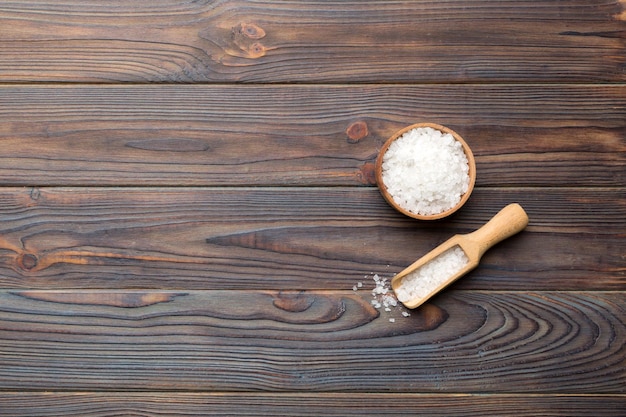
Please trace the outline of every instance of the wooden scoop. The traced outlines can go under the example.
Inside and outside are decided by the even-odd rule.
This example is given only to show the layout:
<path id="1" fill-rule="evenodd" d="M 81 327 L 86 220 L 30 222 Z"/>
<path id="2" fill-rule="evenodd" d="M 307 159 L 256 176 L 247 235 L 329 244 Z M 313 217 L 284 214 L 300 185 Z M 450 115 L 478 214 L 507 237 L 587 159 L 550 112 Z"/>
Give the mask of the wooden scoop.
<path id="1" fill-rule="evenodd" d="M 513 203 L 505 207 L 483 226 L 472 233 L 454 236 L 415 262 L 395 276 L 391 282 L 391 286 L 401 302 L 408 308 L 416 308 L 450 284 L 476 267 L 484 253 L 495 244 L 523 230 L 528 223 L 528 216 L 519 204 Z M 402 288 L 401 285 L 419 285 L 419 281 L 416 283 L 412 282 L 411 274 L 430 262 L 455 247 L 459 247 L 465 254 L 468 260 L 458 271 L 450 276 L 446 276 L 424 285 L 419 296 L 406 299 L 406 287 Z"/>

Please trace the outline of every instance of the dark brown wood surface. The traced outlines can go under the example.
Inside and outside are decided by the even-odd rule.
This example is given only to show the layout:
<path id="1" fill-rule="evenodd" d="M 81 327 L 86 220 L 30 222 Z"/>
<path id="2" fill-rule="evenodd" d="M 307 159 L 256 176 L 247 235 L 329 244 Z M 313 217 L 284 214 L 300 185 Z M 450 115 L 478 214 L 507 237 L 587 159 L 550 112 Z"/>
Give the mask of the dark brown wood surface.
<path id="1" fill-rule="evenodd" d="M 432 120 L 457 130 L 471 145 L 477 164 L 477 186 L 525 187 L 530 186 L 623 186 L 626 177 L 624 148 L 626 96 L 624 84 L 600 85 L 400 85 L 389 86 L 315 85 L 176 85 L 50 86 L 10 85 L 0 87 L 0 138 L 3 144 L 0 178 L 7 185 L 169 185 L 173 186 L 312 185 L 328 186 L 372 184 L 373 164 L 379 147 L 394 132 L 417 121 Z"/>
<path id="2" fill-rule="evenodd" d="M 12 369 L 2 369 L 0 388 L 81 390 L 85 389 L 154 390 L 170 389 L 212 391 L 268 390 L 287 391 L 446 392 L 480 393 L 487 392 L 621 393 L 623 389 L 623 346 L 616 342 L 626 337 L 626 326 L 623 322 L 625 295 L 608 293 L 517 293 L 449 292 L 405 318 L 394 311 L 381 313 L 369 303 L 368 291 L 291 292 L 275 291 L 204 291 L 200 292 L 116 291 L 89 292 L 32 290 L 0 292 L 3 334 L 20 333 L 19 339 L 3 339 L 4 364 Z"/>
<path id="3" fill-rule="evenodd" d="M 10 82 L 176 82 L 454 82 L 587 81 L 622 82 L 626 79 L 623 57 L 625 16 L 623 2 L 614 0 L 472 1 L 436 1 L 412 0 L 393 2 L 370 0 L 361 2 L 267 1 L 207 1 L 187 2 L 172 0 L 153 1 L 146 5 L 134 2 L 82 2 L 75 0 L 57 4 L 37 1 L 11 2 L 2 6 L 2 34 L 0 79 Z"/>
<path id="4" fill-rule="evenodd" d="M 319 416 L 382 415 L 623 416 L 626 405 L 626 4 L 620 0 L 448 1 L 211 1 L 91 2 L 72 0 L 61 2 L 22 1 L 0 3 L 0 416 L 228 415 Z M 372 167 L 380 147 L 393 132 L 419 121 L 437 122 L 460 132 L 475 153 L 478 176 L 473 196 L 458 214 L 435 222 L 416 221 L 391 210 L 377 191 Z M 531 219 L 526 230 L 488 250 L 478 268 L 417 310 L 377 309 L 371 304 L 375 276 L 388 279 L 451 235 L 473 231 L 511 201 L 521 203 Z"/>
<path id="5" fill-rule="evenodd" d="M 516 201 L 524 206 L 532 220 L 526 231 L 503 242 L 484 256 L 478 269 L 456 284 L 461 289 L 520 290 L 619 290 L 623 287 L 624 231 L 626 227 L 626 201 L 616 190 L 609 188 L 478 188 L 462 211 L 443 222 L 422 224 L 389 209 L 377 190 L 371 187 L 193 188 L 4 188 L 0 193 L 0 214 L 4 220 L 0 225 L 0 286 L 4 288 L 71 289 L 237 289 L 251 290 L 258 289 L 349 289 L 366 275 L 392 276 L 452 235 L 473 231 L 509 202 Z"/>
<path id="6" fill-rule="evenodd" d="M 315 417 L 322 416 L 340 417 L 370 415 L 380 416 L 387 415 L 423 415 L 445 417 L 452 415 L 474 417 L 489 415 L 529 417 L 544 415 L 586 416 L 593 415 L 622 416 L 623 399 L 622 395 L 554 395 L 524 396 L 513 394 L 492 394 L 488 395 L 460 394 L 449 395 L 439 394 L 371 393 L 217 393 L 177 392 L 131 393 L 94 393 L 90 392 L 70 393 L 35 393 L 19 394 L 0 392 L 0 399 L 5 407 L 0 412 L 0 416 L 13 416 L 22 414 L 25 409 L 29 411 L 31 417 L 48 417 L 51 410 L 61 410 L 64 416 L 141 415 L 155 416 L 164 415 L 222 416 L 227 415 L 268 415 L 286 417 L 297 415 Z"/>

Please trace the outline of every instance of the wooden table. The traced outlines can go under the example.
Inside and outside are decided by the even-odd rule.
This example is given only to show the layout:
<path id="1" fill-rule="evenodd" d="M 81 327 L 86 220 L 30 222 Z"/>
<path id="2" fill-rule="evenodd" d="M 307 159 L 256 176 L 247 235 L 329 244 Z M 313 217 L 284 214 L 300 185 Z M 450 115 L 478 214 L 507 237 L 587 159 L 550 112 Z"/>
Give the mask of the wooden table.
<path id="1" fill-rule="evenodd" d="M 1 2 L 0 15 L 0 416 L 211 415 L 333 416 L 432 415 L 538 415 L 623 416 L 626 412 L 626 184 L 626 5 L 622 0 L 448 1 L 107 1 Z M 478 176 L 475 191 L 460 212 L 441 221 L 427 222 L 407 218 L 387 206 L 374 184 L 373 163 L 383 142 L 398 129 L 420 121 L 437 122 L 460 132 L 475 152 Z M 477 269 L 405 318 L 401 307 L 376 309 L 371 303 L 375 276 L 388 279 L 451 235 L 473 231 L 511 201 L 521 203 L 531 219 L 526 230 L 490 250 Z"/>

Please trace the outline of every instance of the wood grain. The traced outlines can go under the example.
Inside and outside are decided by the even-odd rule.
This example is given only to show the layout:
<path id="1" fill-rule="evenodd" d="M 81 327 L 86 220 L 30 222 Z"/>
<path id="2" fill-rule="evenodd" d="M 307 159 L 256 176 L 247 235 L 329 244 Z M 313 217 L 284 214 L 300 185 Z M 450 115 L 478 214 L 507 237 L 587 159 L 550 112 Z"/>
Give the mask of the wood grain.
<path id="1" fill-rule="evenodd" d="M 444 416 L 621 416 L 626 408 L 626 169 L 626 2 L 622 0 L 487 0 L 320 1 L 230 0 L 124 2 L 26 0 L 0 2 L 0 416 L 236 415 L 315 416 L 421 415 Z M 438 222 L 418 222 L 393 211 L 375 188 L 374 161 L 383 142 L 396 131 L 415 122 L 434 122 L 450 127 L 466 138 L 477 160 L 476 191 L 459 213 Z M 373 276 L 390 277 L 454 234 L 472 232 L 512 201 L 520 203 L 531 217 L 527 229 L 487 252 L 478 268 L 409 315 L 401 306 L 377 310 L 372 303 Z"/>
<path id="2" fill-rule="evenodd" d="M 0 286 L 6 288 L 58 288 L 253 289 L 263 288 L 304 289 L 349 289 L 358 281 L 370 281 L 373 273 L 389 278 L 453 235 L 477 229 L 509 202 L 519 202 L 530 215 L 530 224 L 524 232 L 499 244 L 484 255 L 480 267 L 454 285 L 463 289 L 516 290 L 520 289 L 589 290 L 624 288 L 625 215 L 624 189 L 477 189 L 463 209 L 451 218 L 437 222 L 420 222 L 399 214 L 386 204 L 376 189 L 355 187 L 339 188 L 33 188 L 2 188 L 0 195 Z M 555 203 L 562 209 L 553 211 Z"/>
<path id="3" fill-rule="evenodd" d="M 27 415 L 31 417 L 48 417 L 52 415 L 95 417 L 114 415 L 141 415 L 146 417 L 189 416 L 265 416 L 270 415 L 279 417 L 312 416 L 346 417 L 351 416 L 413 416 L 417 415 L 440 416 L 478 417 L 495 415 L 503 417 L 535 417 L 539 415 L 578 417 L 621 417 L 626 401 L 625 395 L 520 395 L 498 394 L 485 395 L 453 394 L 323 393 L 196 393 L 162 392 L 149 393 L 115 392 L 99 393 L 87 392 L 71 393 L 57 392 L 35 393 L 20 393 L 0 392 L 0 416 Z"/>
<path id="4" fill-rule="evenodd" d="M 538 2 L 447 1 L 359 2 L 359 7 L 341 1 L 317 2 L 241 1 L 218 1 L 184 2 L 172 0 L 146 3 L 89 3 L 73 0 L 53 4 L 35 1 L 10 2 L 0 7 L 0 25 L 3 42 L 0 46 L 0 81 L 11 82 L 368 82 L 568 81 L 585 82 L 624 81 L 624 4 L 618 0 L 553 0 Z"/>
<path id="5" fill-rule="evenodd" d="M 111 390 L 293 391 L 304 392 L 354 391 L 369 392 L 477 392 L 608 393 L 624 394 L 626 353 L 622 342 L 626 336 L 624 293 L 528 293 L 450 292 L 434 299 L 404 318 L 396 306 L 389 312 L 373 309 L 369 292 L 209 291 L 205 292 L 39 291 L 0 291 L 0 389 Z"/>
<path id="6" fill-rule="evenodd" d="M 374 183 L 373 162 L 382 143 L 397 130 L 419 121 L 438 122 L 456 130 L 467 140 L 477 159 L 477 186 L 527 187 L 532 186 L 622 186 L 626 181 L 626 87 L 622 85 L 572 85 L 346 86 L 288 85 L 254 86 L 211 85 L 155 86 L 0 86 L 0 183 L 6 185 L 136 186 L 140 185 L 199 186 L 370 185 Z"/>

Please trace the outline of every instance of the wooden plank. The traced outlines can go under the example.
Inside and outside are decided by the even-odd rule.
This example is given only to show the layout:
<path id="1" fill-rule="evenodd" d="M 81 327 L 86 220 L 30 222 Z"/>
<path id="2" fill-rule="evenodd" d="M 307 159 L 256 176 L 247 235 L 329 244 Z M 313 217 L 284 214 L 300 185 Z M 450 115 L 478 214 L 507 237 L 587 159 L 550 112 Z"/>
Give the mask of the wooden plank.
<path id="1" fill-rule="evenodd" d="M 281 391 L 298 392 L 322 391 L 475 393 L 482 392 L 625 394 L 626 293 L 536 292 L 448 292 L 403 318 L 400 307 L 380 311 L 371 306 L 369 292 L 209 291 L 205 292 L 121 291 L 0 291 L 0 390 L 109 390 Z"/>
<path id="2" fill-rule="evenodd" d="M 0 46 L 0 80 L 7 82 L 120 82 L 387 82 L 558 81 L 625 81 L 624 62 L 624 3 L 619 0 L 559 0 L 506 2 L 481 0 L 436 2 L 419 0 L 398 2 L 375 1 L 359 2 L 359 6 L 341 1 L 317 2 L 247 1 L 194 2 L 164 1 L 143 3 L 131 2 L 85 2 L 73 0 L 55 4 L 33 1 L 4 3 L 0 9 L 0 25 L 3 42 Z"/>
<path id="3" fill-rule="evenodd" d="M 370 185 L 374 182 L 373 162 L 382 143 L 397 130 L 419 121 L 439 122 L 458 131 L 471 145 L 477 161 L 477 186 L 622 186 L 626 181 L 626 85 L 455 85 L 403 85 L 357 86 L 279 85 L 266 86 L 198 85 L 178 86 L 0 86 L 0 183 L 18 185 L 168 185 L 172 186 L 245 185 Z"/>
<path id="4" fill-rule="evenodd" d="M 488 395 L 450 394 L 320 393 L 193 393 L 168 392 L 146 393 L 118 392 L 96 393 L 91 392 L 67 393 L 60 392 L 24 393 L 0 392 L 0 416 L 48 417 L 54 415 L 92 417 L 107 415 L 136 415 L 161 417 L 189 415 L 198 416 L 274 416 L 278 417 L 311 416 L 345 417 L 352 416 L 413 416 L 417 415 L 470 417 L 482 415 L 508 417 L 534 417 L 541 415 L 578 417 L 597 417 L 622 416 L 626 401 L 625 395 L 526 395 L 492 394 Z"/>
<path id="5" fill-rule="evenodd" d="M 451 218 L 436 222 L 420 222 L 399 214 L 386 204 L 376 189 L 359 187 L 337 188 L 37 188 L 0 188 L 0 288 L 68 288 L 243 289 L 349 289 L 360 280 L 371 284 L 374 273 L 389 278 L 454 234 L 474 231 L 508 203 L 519 202 L 529 214 L 530 224 L 524 232 L 499 244 L 483 257 L 480 267 L 455 284 L 456 288 L 502 290 L 623 290 L 626 218 L 625 189 L 476 189 L 466 206 Z"/>

